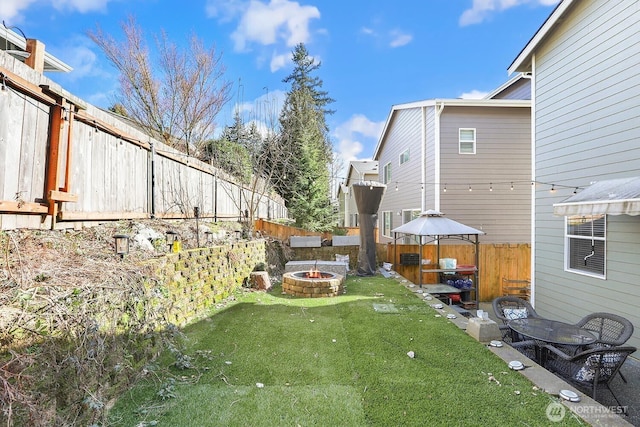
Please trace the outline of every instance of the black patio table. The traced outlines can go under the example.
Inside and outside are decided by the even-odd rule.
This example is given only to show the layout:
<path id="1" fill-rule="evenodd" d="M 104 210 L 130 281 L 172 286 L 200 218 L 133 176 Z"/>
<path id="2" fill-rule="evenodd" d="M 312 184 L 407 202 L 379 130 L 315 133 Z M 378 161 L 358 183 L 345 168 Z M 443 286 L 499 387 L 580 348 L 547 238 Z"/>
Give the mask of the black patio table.
<path id="1" fill-rule="evenodd" d="M 594 343 L 597 339 L 590 331 L 571 324 L 549 319 L 541 318 L 520 318 L 511 320 L 508 323 L 509 328 L 516 333 L 521 335 L 536 342 L 536 354 L 537 362 L 544 365 L 543 355 L 540 354 L 540 349 L 547 344 L 555 344 L 561 346 L 577 349 L 583 346 Z"/>

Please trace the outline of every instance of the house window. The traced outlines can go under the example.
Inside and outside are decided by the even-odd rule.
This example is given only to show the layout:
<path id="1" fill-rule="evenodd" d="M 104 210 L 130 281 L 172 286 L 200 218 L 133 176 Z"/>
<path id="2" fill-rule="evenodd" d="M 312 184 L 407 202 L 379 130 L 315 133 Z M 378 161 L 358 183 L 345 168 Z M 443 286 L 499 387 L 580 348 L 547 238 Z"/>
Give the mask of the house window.
<path id="1" fill-rule="evenodd" d="M 383 211 L 383 227 L 382 232 L 383 236 L 390 237 L 391 237 L 392 221 L 392 212 L 390 211 Z"/>
<path id="2" fill-rule="evenodd" d="M 401 165 L 408 162 L 410 159 L 410 150 L 408 149 L 406 150 L 400 154 L 400 157 L 399 162 Z"/>
<path id="3" fill-rule="evenodd" d="M 403 225 L 419 217 L 421 212 L 420 210 L 402 210 Z M 404 237 L 404 244 L 420 244 L 419 236 L 412 235 L 408 235 Z"/>
<path id="4" fill-rule="evenodd" d="M 569 271 L 601 278 L 605 278 L 606 230 L 606 215 L 589 215 L 587 216 L 574 216 L 566 218 L 565 245 L 565 269 Z"/>
<path id="5" fill-rule="evenodd" d="M 388 163 L 384 165 L 383 170 L 383 183 L 385 184 L 389 184 L 387 183 L 391 182 L 391 163 Z"/>
<path id="6" fill-rule="evenodd" d="M 476 154 L 476 128 L 459 128 L 459 154 Z"/>

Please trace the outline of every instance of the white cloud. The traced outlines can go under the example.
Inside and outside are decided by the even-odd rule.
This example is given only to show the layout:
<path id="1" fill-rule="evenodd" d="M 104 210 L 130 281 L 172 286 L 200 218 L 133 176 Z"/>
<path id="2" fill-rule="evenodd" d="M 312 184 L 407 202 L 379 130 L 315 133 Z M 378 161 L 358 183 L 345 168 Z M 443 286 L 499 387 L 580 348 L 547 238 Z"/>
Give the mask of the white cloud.
<path id="1" fill-rule="evenodd" d="M 390 32 L 392 39 L 390 43 L 390 47 L 400 47 L 406 45 L 412 41 L 413 37 L 412 35 L 401 32 L 399 30 L 395 30 Z"/>
<path id="2" fill-rule="evenodd" d="M 374 28 L 382 25 L 378 22 L 375 22 L 373 27 L 362 27 L 359 32 L 364 35 L 373 38 L 377 43 L 394 48 L 403 46 L 408 44 L 413 40 L 413 36 L 399 29 L 387 30 L 381 30 Z"/>
<path id="3" fill-rule="evenodd" d="M 74 11 L 84 13 L 95 11 L 105 11 L 109 2 L 115 0 L 47 0 L 55 9 L 63 11 Z M 0 16 L 8 24 L 12 21 L 16 22 L 21 22 L 20 12 L 29 8 L 37 0 L 0 0 Z"/>
<path id="4" fill-rule="evenodd" d="M 463 93 L 460 97 L 462 99 L 482 99 L 489 93 L 473 89 L 472 91 Z"/>
<path id="5" fill-rule="evenodd" d="M 459 19 L 459 25 L 462 26 L 477 24 L 482 22 L 489 17 L 492 13 L 499 12 L 528 3 L 538 4 L 544 6 L 550 6 L 558 3 L 560 0 L 474 0 L 471 8 L 464 11 Z"/>
<path id="6" fill-rule="evenodd" d="M 369 35 L 374 35 L 374 30 L 370 28 L 366 27 L 362 27 L 360 31 L 364 34 Z"/>
<path id="7" fill-rule="evenodd" d="M 276 54 L 274 53 L 271 60 L 270 65 L 270 69 L 273 73 L 274 72 L 284 67 L 290 59 L 291 55 L 289 53 L 285 54 Z"/>
<path id="8" fill-rule="evenodd" d="M 10 26 L 16 22 L 21 22 L 20 12 L 28 8 L 35 0 L 2 0 L 0 3 L 0 15 L 7 25 Z"/>
<path id="9" fill-rule="evenodd" d="M 247 0 L 207 0 L 205 7 L 207 17 L 218 17 L 222 22 L 227 22 L 239 15 L 247 8 Z"/>
<path id="10" fill-rule="evenodd" d="M 264 88 L 266 93 L 252 101 L 236 104 L 231 107 L 231 112 L 239 111 L 245 123 L 255 123 L 262 136 L 266 136 L 269 131 L 273 132 L 278 125 L 279 114 L 286 98 L 286 92 L 279 90 L 270 92 L 266 92 L 267 88 Z M 229 116 L 233 117 L 233 113 Z"/>
<path id="11" fill-rule="evenodd" d="M 110 0 L 51 0 L 52 6 L 58 10 L 68 10 L 77 11 L 81 13 L 85 13 L 93 11 L 106 11 L 106 7 Z"/>
<path id="12" fill-rule="evenodd" d="M 357 160 L 366 146 L 371 147 L 375 146 L 380 136 L 384 126 L 384 122 L 374 122 L 370 120 L 365 116 L 360 114 L 352 115 L 349 120 L 339 125 L 334 131 L 332 136 L 335 138 L 336 142 L 334 149 L 345 164 L 353 160 Z"/>
<path id="13" fill-rule="evenodd" d="M 315 6 L 302 6 L 295 1 L 283 0 L 271 0 L 268 4 L 255 0 L 251 0 L 242 14 L 238 26 L 231 36 L 235 43 L 235 50 L 240 51 L 246 50 L 248 45 L 252 43 L 263 45 L 272 45 L 283 41 L 287 47 L 292 47 L 299 43 L 307 42 L 310 38 L 309 24 L 312 19 L 320 18 L 320 11 Z"/>

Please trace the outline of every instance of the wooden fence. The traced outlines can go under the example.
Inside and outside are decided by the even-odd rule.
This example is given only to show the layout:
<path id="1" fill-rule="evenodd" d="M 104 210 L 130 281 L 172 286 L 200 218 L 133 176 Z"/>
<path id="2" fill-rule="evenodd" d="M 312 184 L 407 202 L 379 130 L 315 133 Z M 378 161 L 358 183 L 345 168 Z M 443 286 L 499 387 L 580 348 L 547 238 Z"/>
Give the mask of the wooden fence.
<path id="1" fill-rule="evenodd" d="M 261 219 L 258 219 L 254 224 L 254 230 L 264 235 L 283 241 L 288 242 L 291 236 L 319 236 L 323 239 L 332 239 L 332 234 L 327 232 L 325 233 L 308 231 L 304 229 L 285 225 L 274 222 Z"/>
<path id="2" fill-rule="evenodd" d="M 201 217 L 217 220 L 240 219 L 249 211 L 253 218 L 280 218 L 288 216 L 282 199 L 265 191 L 256 191 L 240 184 L 227 174 L 151 138 L 121 118 L 97 108 L 74 96 L 46 77 L 0 50 L 0 81 L 2 88 L 0 95 L 0 229 L 29 228 L 65 228 L 92 221 L 146 218 L 178 218 L 193 217 L 193 208 L 198 206 Z"/>
<path id="3" fill-rule="evenodd" d="M 502 294 L 501 289 L 503 279 L 516 280 L 531 280 L 531 244 L 480 244 L 479 246 L 479 263 L 478 267 L 479 295 L 481 301 L 489 301 Z M 400 265 L 400 253 L 419 253 L 419 246 L 398 244 L 394 252 L 394 244 L 386 245 L 380 245 L 386 253 L 380 254 L 379 258 L 383 259 L 387 262 L 393 263 L 394 270 L 414 283 L 418 283 L 419 265 Z M 454 245 L 440 245 L 440 258 L 455 258 L 458 265 L 475 265 L 475 246 L 470 244 Z M 430 260 L 432 265 L 437 269 L 436 246 L 432 245 L 423 245 L 421 259 Z M 422 283 L 438 283 L 438 278 L 436 273 L 423 273 Z M 424 270 L 429 268 L 426 264 Z"/>

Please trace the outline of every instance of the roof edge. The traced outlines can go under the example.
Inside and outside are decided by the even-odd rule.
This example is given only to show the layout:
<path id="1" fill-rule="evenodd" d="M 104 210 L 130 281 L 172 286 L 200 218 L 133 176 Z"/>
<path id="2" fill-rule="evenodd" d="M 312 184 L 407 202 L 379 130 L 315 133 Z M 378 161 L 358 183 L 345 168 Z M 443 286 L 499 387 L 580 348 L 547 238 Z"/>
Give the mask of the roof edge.
<path id="1" fill-rule="evenodd" d="M 383 141 L 389 129 L 389 125 L 395 112 L 402 110 L 417 108 L 432 107 L 439 105 L 444 107 L 448 106 L 453 107 L 506 107 L 531 108 L 531 100 L 505 99 L 461 99 L 463 98 L 451 99 L 438 98 L 401 104 L 397 104 L 393 105 L 387 118 L 379 139 L 372 156 L 372 160 L 376 161 Z"/>
<path id="2" fill-rule="evenodd" d="M 526 63 L 538 46 L 547 36 L 551 30 L 565 13 L 573 4 L 577 0 L 562 0 L 526 45 L 512 62 L 508 68 L 509 75 L 517 71 L 532 71 L 521 67 L 526 67 Z"/>

